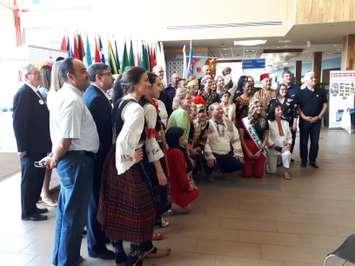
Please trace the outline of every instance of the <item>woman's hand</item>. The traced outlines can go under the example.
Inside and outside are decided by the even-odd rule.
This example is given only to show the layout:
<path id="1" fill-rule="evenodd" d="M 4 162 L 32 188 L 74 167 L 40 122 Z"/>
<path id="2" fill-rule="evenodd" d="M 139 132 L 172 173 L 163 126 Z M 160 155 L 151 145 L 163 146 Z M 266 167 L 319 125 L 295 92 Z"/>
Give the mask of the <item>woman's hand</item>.
<path id="1" fill-rule="evenodd" d="M 135 162 L 139 162 L 143 160 L 143 152 L 142 148 L 137 149 L 135 150 L 134 159 Z"/>
<path id="2" fill-rule="evenodd" d="M 260 157 L 262 150 L 261 149 L 259 150 L 254 154 L 254 158 L 257 159 Z"/>
<path id="3" fill-rule="evenodd" d="M 162 171 L 160 172 L 158 172 L 157 175 L 158 182 L 160 186 L 164 186 L 167 185 L 167 178 L 164 172 Z"/>

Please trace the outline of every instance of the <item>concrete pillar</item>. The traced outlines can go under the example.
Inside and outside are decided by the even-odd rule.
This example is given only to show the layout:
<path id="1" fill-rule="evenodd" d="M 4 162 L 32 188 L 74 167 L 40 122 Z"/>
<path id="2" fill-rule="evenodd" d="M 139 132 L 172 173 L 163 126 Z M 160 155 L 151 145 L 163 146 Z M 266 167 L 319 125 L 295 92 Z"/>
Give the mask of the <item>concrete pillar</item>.
<path id="1" fill-rule="evenodd" d="M 302 68 L 302 62 L 301 60 L 297 60 L 296 63 L 296 65 L 295 70 L 296 68 L 295 75 L 295 80 L 297 83 L 301 82 Z"/>
<path id="2" fill-rule="evenodd" d="M 321 73 L 322 57 L 322 52 L 314 52 L 313 69 L 313 70 L 318 81 L 319 82 L 321 82 Z"/>

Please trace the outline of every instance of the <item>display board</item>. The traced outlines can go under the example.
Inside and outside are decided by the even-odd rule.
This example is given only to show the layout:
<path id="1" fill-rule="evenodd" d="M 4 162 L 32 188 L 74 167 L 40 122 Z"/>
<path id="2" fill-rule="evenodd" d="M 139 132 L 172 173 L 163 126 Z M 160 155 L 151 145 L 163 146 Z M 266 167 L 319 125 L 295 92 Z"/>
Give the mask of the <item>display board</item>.
<path id="1" fill-rule="evenodd" d="M 355 77 L 355 71 L 330 71 L 329 92 L 329 128 L 342 128 L 351 134 L 351 125 L 350 112 L 354 109 Z"/>
<path id="2" fill-rule="evenodd" d="M 67 52 L 59 50 L 43 47 L 36 46 L 32 45 L 28 45 L 28 63 L 36 65 L 47 61 L 51 62 L 55 61 L 57 57 L 67 57 Z"/>

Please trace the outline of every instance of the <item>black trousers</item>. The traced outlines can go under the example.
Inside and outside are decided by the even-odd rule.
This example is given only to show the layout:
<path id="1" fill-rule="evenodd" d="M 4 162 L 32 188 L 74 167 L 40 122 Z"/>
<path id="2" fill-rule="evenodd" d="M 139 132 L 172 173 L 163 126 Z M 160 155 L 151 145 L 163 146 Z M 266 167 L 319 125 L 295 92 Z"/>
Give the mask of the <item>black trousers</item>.
<path id="1" fill-rule="evenodd" d="M 92 191 L 89 203 L 88 213 L 87 230 L 87 239 L 88 251 L 89 255 L 94 255 L 98 253 L 101 253 L 106 250 L 106 245 L 107 239 L 104 232 L 101 228 L 101 226 L 97 220 L 97 215 L 101 185 L 101 179 L 103 167 L 105 156 L 98 154 L 95 159 L 95 170 L 93 182 Z"/>
<path id="2" fill-rule="evenodd" d="M 319 148 L 319 138 L 320 134 L 321 122 L 311 123 L 304 121 L 300 120 L 300 152 L 301 160 L 303 164 L 307 164 L 309 158 L 309 162 L 312 163 L 316 162 L 317 157 Z M 310 138 L 310 148 L 308 153 L 308 141 Z"/>
<path id="3" fill-rule="evenodd" d="M 297 129 L 296 131 L 294 131 L 290 128 L 292 136 L 292 140 L 291 149 L 290 150 L 292 154 L 294 149 L 296 137 L 297 133 Z"/>
<path id="4" fill-rule="evenodd" d="M 36 204 L 39 199 L 42 187 L 45 174 L 45 168 L 38 168 L 34 167 L 34 162 L 40 160 L 48 154 L 44 153 L 37 153 L 35 154 L 29 154 L 24 157 L 20 159 L 21 167 L 21 211 L 22 209 L 21 217 L 24 218 L 31 216 L 35 213 L 37 208 Z"/>
<path id="5" fill-rule="evenodd" d="M 232 152 L 229 153 L 225 155 L 213 154 L 216 159 L 216 165 L 212 168 L 206 167 L 206 171 L 208 175 L 212 173 L 214 171 L 218 169 L 219 169 L 224 173 L 228 173 L 240 170 L 242 169 L 242 164 L 234 157 Z"/>

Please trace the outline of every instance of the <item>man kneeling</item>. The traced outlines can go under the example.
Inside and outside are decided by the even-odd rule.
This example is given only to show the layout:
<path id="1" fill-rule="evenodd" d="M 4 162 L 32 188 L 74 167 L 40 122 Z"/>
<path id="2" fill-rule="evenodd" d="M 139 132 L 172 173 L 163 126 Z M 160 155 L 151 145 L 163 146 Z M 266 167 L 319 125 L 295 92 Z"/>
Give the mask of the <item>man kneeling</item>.
<path id="1" fill-rule="evenodd" d="M 209 106 L 209 111 L 211 118 L 209 121 L 209 127 L 207 135 L 207 140 L 204 151 L 207 162 L 207 174 L 209 175 L 218 168 L 225 173 L 241 170 L 243 161 L 243 154 L 238 132 L 236 128 L 232 122 L 224 118 L 224 111 L 221 105 L 217 103 L 215 103 Z"/>

